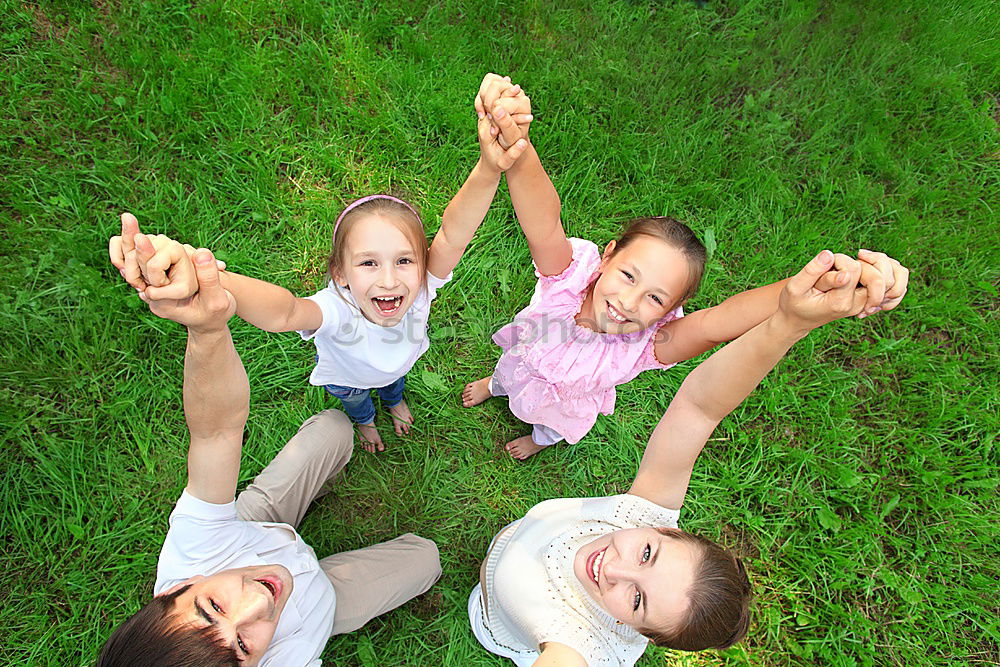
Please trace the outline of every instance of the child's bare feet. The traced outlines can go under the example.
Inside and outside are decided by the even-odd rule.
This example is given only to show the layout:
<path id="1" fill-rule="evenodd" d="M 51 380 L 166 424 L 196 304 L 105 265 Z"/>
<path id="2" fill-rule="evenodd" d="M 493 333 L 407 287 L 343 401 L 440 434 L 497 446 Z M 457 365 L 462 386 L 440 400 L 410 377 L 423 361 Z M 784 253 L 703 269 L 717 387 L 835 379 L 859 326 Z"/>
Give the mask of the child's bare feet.
<path id="1" fill-rule="evenodd" d="M 413 419 L 412 415 L 405 401 L 401 400 L 397 405 L 387 408 L 392 418 L 396 434 L 401 435 L 409 434 Z"/>
<path id="2" fill-rule="evenodd" d="M 512 457 L 519 460 L 525 460 L 545 448 L 535 443 L 529 434 L 511 441 L 506 444 L 505 448 Z"/>
<path id="3" fill-rule="evenodd" d="M 477 381 L 469 383 L 465 386 L 462 395 L 463 407 L 473 407 L 483 402 L 492 396 L 488 386 L 492 376 L 488 376 Z"/>
<path id="4" fill-rule="evenodd" d="M 372 422 L 372 424 L 356 424 L 360 443 L 368 452 L 374 453 L 376 449 L 381 452 L 385 450 L 385 447 L 378 431 Z"/>

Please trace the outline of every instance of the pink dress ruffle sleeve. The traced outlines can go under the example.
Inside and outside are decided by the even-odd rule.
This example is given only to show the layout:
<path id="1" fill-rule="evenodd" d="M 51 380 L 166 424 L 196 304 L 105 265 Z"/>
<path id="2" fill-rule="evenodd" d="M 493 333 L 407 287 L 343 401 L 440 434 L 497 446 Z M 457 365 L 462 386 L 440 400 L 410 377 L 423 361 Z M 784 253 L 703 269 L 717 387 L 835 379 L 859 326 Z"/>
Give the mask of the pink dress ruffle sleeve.
<path id="1" fill-rule="evenodd" d="M 494 378 L 507 392 L 512 413 L 526 423 L 543 425 L 555 430 L 571 444 L 579 441 L 593 427 L 598 414 L 611 415 L 614 410 L 617 385 L 629 382 L 644 370 L 668 368 L 675 364 L 661 364 L 654 356 L 653 347 L 660 325 L 684 316 L 681 307 L 677 307 L 651 328 L 627 334 L 603 334 L 580 326 L 575 321 L 591 283 L 596 279 L 601 258 L 597 245 L 585 240 L 570 237 L 573 255 L 570 265 L 558 276 L 543 276 L 536 271 L 537 283 L 531 302 L 508 324 L 494 334 L 493 341 L 504 350 L 494 372 Z"/>

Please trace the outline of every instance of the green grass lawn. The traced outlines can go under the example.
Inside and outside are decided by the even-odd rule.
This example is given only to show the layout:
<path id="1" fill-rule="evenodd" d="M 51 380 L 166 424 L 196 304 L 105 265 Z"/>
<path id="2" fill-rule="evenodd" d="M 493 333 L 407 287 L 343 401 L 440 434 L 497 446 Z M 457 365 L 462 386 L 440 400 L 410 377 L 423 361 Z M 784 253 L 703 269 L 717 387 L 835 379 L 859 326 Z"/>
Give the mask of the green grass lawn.
<path id="1" fill-rule="evenodd" d="M 232 268 L 308 294 L 320 285 L 332 224 L 343 203 L 358 195 L 394 190 L 421 206 L 431 231 L 477 157 L 472 98 L 486 70 L 510 74 L 529 91 L 536 117 L 531 136 L 562 198 L 567 231 L 603 245 L 632 216 L 670 214 L 689 222 L 713 252 L 695 308 L 791 274 L 820 248 L 885 250 L 913 269 L 904 306 L 886 316 L 838 323 L 811 334 L 719 429 L 697 465 L 681 525 L 720 540 L 745 556 L 756 590 L 756 619 L 746 642 L 728 651 L 685 656 L 651 648 L 641 664 L 996 664 L 998 660 L 998 284 L 1000 280 L 1000 9 L 995 1 L 874 2 L 411 2 L 41 2 L 0 1 L 0 351 L 2 586 L 0 663 L 14 665 L 84 665 L 93 660 L 109 631 L 148 600 L 168 514 L 182 487 L 186 441 L 180 398 L 184 331 L 147 313 L 106 260 L 106 244 L 123 210 L 133 211 L 147 228 L 216 250 Z M 432 346 L 410 375 L 409 400 L 420 425 L 377 458 L 359 449 L 340 486 L 308 515 L 301 532 L 321 556 L 416 531 L 439 544 L 445 575 L 429 594 L 326 646 L 327 665 L 501 665 L 468 631 L 465 602 L 489 539 L 500 527 L 547 497 L 614 494 L 628 488 L 648 434 L 695 360 L 667 372 L 645 374 L 620 390 L 617 410 L 577 445 L 555 447 L 522 464 L 509 459 L 501 444 L 526 432 L 499 399 L 466 411 L 458 400 L 463 383 L 489 373 L 498 355 L 488 336 L 527 303 L 533 283 L 528 253 L 504 189 L 432 314 Z M 271 335 L 233 320 L 234 335 L 250 376 L 253 397 L 242 479 L 251 479 L 307 416 L 334 403 L 306 381 L 314 351 L 294 334 Z"/>

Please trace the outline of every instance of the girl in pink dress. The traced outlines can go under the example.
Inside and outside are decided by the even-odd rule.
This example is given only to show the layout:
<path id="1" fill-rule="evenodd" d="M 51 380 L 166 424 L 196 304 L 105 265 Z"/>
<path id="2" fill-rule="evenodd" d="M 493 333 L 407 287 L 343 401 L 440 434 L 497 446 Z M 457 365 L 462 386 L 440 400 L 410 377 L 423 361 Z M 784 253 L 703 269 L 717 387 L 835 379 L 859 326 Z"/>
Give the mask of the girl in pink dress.
<path id="1" fill-rule="evenodd" d="M 615 407 L 616 386 L 630 381 L 644 370 L 667 368 L 740 336 L 774 313 L 785 280 L 738 294 L 715 306 L 684 316 L 682 305 L 697 291 L 706 261 L 706 249 L 686 225 L 667 217 L 641 218 L 630 223 L 620 239 L 609 242 L 602 253 L 593 242 L 567 237 L 561 223 L 559 198 L 531 143 L 506 174 L 511 200 L 530 249 L 538 281 L 530 304 L 492 337 L 503 351 L 493 375 L 465 385 L 462 405 L 472 407 L 493 396 L 507 395 L 513 415 L 533 426 L 532 433 L 508 442 L 505 449 L 516 459 L 525 459 L 560 440 L 576 443 L 593 427 L 598 414 L 611 415 Z M 888 307 L 893 300 L 885 295 L 893 270 L 892 260 L 883 254 L 863 250 L 858 253 L 863 269 L 860 281 L 869 295 L 861 318 Z M 476 102 L 478 110 L 489 109 L 511 83 L 492 74 L 485 79 Z M 819 287 L 831 289 L 835 271 Z"/>

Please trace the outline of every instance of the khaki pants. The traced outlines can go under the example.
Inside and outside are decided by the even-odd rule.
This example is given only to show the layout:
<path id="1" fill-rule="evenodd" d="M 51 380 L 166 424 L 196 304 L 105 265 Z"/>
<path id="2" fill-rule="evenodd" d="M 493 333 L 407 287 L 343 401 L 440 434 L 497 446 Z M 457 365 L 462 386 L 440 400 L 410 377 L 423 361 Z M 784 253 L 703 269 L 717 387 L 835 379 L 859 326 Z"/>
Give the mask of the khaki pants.
<path id="1" fill-rule="evenodd" d="M 327 492 L 326 485 L 336 477 L 349 461 L 353 450 L 353 428 L 346 415 L 338 410 L 326 410 L 306 420 L 296 434 L 236 500 L 237 513 L 240 519 L 248 521 L 283 522 L 297 528 L 311 501 Z M 373 618 L 397 607 L 427 590 L 440 577 L 441 569 L 438 551 L 434 542 L 412 534 L 406 534 L 392 540 L 361 549 L 332 555 L 320 560 L 320 565 L 332 583 L 337 595 L 333 634 L 342 634 L 359 628 Z"/>

